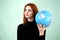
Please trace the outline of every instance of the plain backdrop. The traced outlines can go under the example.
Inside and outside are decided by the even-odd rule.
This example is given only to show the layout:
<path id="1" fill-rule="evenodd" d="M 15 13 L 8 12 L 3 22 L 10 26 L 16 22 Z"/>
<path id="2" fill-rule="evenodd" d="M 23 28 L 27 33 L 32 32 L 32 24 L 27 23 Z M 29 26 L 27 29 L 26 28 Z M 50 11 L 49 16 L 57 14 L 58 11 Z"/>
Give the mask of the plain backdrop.
<path id="1" fill-rule="evenodd" d="M 60 0 L 0 0 L 0 40 L 17 40 L 17 28 L 19 24 L 23 23 L 23 14 L 24 6 L 28 3 L 33 3 L 37 5 L 39 11 L 42 10 L 46 10 L 50 11 L 50 12 L 52 15 L 52 21 L 51 25 L 47 28 L 46 29 L 46 40 L 60 40 Z"/>

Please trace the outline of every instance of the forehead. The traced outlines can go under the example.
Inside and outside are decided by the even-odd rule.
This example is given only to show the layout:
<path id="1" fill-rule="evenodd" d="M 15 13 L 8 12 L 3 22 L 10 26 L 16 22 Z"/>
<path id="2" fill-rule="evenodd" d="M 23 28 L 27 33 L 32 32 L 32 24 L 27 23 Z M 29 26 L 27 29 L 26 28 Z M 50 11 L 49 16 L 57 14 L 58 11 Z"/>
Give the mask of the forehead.
<path id="1" fill-rule="evenodd" d="M 29 6 L 26 6 L 25 10 L 26 9 L 33 9 Z"/>

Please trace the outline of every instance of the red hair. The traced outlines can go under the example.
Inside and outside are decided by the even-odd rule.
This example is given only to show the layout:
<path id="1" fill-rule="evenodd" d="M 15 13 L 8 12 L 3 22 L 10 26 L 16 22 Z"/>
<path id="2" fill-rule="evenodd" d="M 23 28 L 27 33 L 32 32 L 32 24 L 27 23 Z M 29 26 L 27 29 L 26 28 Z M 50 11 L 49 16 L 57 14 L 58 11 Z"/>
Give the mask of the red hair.
<path id="1" fill-rule="evenodd" d="M 38 10 L 36 5 L 32 3 L 27 3 L 29 4 L 25 5 L 24 9 L 24 13 L 25 11 L 26 6 L 30 6 L 31 7 L 33 11 L 33 16 L 35 21 L 35 16 L 38 11 Z M 25 18 L 25 14 L 23 17 L 23 24 L 26 24 L 27 23 L 27 19 Z"/>

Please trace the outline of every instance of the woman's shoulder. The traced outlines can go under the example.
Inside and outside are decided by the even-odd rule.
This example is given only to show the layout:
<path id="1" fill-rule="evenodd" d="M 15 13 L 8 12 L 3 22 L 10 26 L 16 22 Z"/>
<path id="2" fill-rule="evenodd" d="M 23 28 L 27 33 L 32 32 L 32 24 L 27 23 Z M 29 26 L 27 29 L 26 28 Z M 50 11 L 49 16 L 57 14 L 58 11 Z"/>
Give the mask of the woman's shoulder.
<path id="1" fill-rule="evenodd" d="M 23 26 L 23 24 L 19 24 L 18 26 Z"/>
<path id="2" fill-rule="evenodd" d="M 23 25 L 24 24 L 19 24 L 18 27 L 22 27 Z"/>
<path id="3" fill-rule="evenodd" d="M 19 24 L 17 29 L 23 29 L 21 28 L 25 25 L 22 24 Z"/>

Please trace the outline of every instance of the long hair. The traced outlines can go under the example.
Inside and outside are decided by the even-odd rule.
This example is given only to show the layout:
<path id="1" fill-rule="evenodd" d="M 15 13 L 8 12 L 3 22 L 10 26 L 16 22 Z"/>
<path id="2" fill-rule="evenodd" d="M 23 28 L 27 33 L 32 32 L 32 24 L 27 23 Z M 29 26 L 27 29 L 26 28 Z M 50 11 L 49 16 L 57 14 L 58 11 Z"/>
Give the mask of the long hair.
<path id="1" fill-rule="evenodd" d="M 31 7 L 33 11 L 33 16 L 35 21 L 35 16 L 38 11 L 37 6 L 36 5 L 32 3 L 27 3 L 29 4 L 25 5 L 24 10 L 25 13 L 25 9 L 28 5 L 29 6 Z M 27 22 L 27 18 L 26 20 L 25 15 L 23 15 L 23 24 L 26 24 Z"/>

